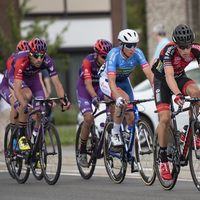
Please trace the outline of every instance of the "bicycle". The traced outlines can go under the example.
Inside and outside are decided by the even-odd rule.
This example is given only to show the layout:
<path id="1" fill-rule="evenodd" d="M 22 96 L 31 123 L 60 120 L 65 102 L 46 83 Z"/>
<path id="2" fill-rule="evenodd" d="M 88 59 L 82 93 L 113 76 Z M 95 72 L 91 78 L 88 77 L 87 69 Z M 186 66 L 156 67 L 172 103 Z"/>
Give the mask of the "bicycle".
<path id="1" fill-rule="evenodd" d="M 157 176 L 160 184 L 164 190 L 171 190 L 175 186 L 180 170 L 181 166 L 183 167 L 188 165 L 188 160 L 189 162 L 190 170 L 193 181 L 198 190 L 200 190 L 200 173 L 199 169 L 200 165 L 200 149 L 197 149 L 195 141 L 195 134 L 199 134 L 200 127 L 200 123 L 198 119 L 198 115 L 196 114 L 196 110 L 195 106 L 200 99 L 200 98 L 186 98 L 185 101 L 190 102 L 190 106 L 186 108 L 182 108 L 180 107 L 175 111 L 172 98 L 171 96 L 171 124 L 169 128 L 168 127 L 169 133 L 169 139 L 167 149 L 167 155 L 169 166 L 170 171 L 172 175 L 172 180 L 165 180 L 161 177 L 160 172 L 160 165 L 161 161 L 160 154 L 160 149 L 158 141 L 158 127 L 156 130 L 154 136 L 154 164 Z M 180 144 L 180 132 L 177 127 L 176 117 L 178 114 L 190 110 L 191 114 L 188 131 L 187 129 L 185 139 L 181 148 Z"/>
<path id="2" fill-rule="evenodd" d="M 62 153 L 60 140 L 59 135 L 54 125 L 50 122 L 49 122 L 45 116 L 45 104 L 52 103 L 53 100 L 59 100 L 64 98 L 48 98 L 44 99 L 34 99 L 32 100 L 40 103 L 40 107 L 34 110 L 29 113 L 29 118 L 27 124 L 26 135 L 31 149 L 27 151 L 20 150 L 18 146 L 19 134 L 19 128 L 16 126 L 11 137 L 10 144 L 11 164 L 14 175 L 17 182 L 22 184 L 26 182 L 28 178 L 30 173 L 30 169 L 32 169 L 33 174 L 36 179 L 41 180 L 43 176 L 45 180 L 50 186 L 54 184 L 58 181 L 60 174 L 62 162 Z M 41 122 L 38 133 L 38 137 L 34 138 L 35 142 L 31 142 L 32 137 L 33 123 L 33 118 L 32 116 L 39 112 L 41 113 Z M 17 144 L 13 148 L 13 140 L 17 137 Z M 39 161 L 41 169 L 36 166 Z"/>
<path id="3" fill-rule="evenodd" d="M 81 146 L 81 131 L 83 123 L 83 121 L 79 126 L 76 136 L 76 146 L 75 144 L 76 160 L 77 166 L 80 173 L 84 180 L 85 179 L 90 179 L 92 176 L 94 172 L 96 164 L 97 159 L 99 159 L 103 158 L 103 144 L 104 132 L 99 132 L 97 127 L 95 124 L 95 120 L 94 120 L 90 130 L 89 137 L 87 141 L 86 149 L 87 159 L 89 164 L 88 167 L 82 167 L 79 163 L 80 154 Z M 115 103 L 115 101 L 101 101 L 102 104 L 103 102 L 106 106 L 106 108 L 96 114 L 97 110 L 97 107 L 92 114 L 94 117 L 94 119 L 103 114 L 106 114 L 106 119 L 104 125 L 105 126 L 112 120 L 111 118 L 109 106 Z"/>
<path id="4" fill-rule="evenodd" d="M 104 156 L 105 166 L 108 174 L 111 180 L 116 183 L 121 183 L 124 179 L 126 174 L 127 164 L 129 160 L 129 155 L 132 151 L 133 143 L 134 141 L 135 155 L 136 161 L 138 168 L 138 170 L 143 182 L 147 185 L 150 185 L 154 183 L 156 175 L 153 165 L 153 134 L 151 129 L 147 123 L 139 118 L 139 114 L 136 105 L 140 103 L 154 100 L 153 98 L 151 99 L 144 99 L 131 101 L 127 101 L 127 104 L 133 104 L 134 110 L 134 115 L 135 115 L 132 133 L 129 134 L 125 129 L 124 126 L 121 126 L 121 134 L 124 145 L 120 148 L 113 148 L 111 142 L 111 131 L 113 127 L 113 122 L 109 122 L 105 127 L 104 132 Z M 123 114 L 123 110 L 121 107 L 119 117 Z"/>

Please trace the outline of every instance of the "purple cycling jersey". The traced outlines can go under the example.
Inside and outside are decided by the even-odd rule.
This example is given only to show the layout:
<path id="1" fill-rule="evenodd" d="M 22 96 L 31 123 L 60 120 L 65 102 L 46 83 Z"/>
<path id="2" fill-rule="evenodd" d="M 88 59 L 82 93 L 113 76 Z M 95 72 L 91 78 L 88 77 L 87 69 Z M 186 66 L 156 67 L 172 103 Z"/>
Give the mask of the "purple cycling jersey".
<path id="1" fill-rule="evenodd" d="M 94 56 L 94 52 L 93 54 L 90 54 L 85 57 L 83 61 L 83 65 L 80 67 L 79 74 L 79 78 L 83 80 L 90 79 L 92 80 L 92 84 L 99 84 L 99 77 L 98 75 L 99 67 L 96 62 L 96 60 Z"/>

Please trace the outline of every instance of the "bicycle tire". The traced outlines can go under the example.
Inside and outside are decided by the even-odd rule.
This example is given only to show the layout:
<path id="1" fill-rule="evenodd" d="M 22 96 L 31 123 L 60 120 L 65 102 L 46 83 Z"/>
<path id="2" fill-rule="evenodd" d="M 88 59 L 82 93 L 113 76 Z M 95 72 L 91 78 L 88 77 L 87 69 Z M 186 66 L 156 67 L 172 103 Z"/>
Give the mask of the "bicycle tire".
<path id="1" fill-rule="evenodd" d="M 199 171 L 200 167 L 200 149 L 199 147 L 195 153 L 195 151 L 193 145 L 193 134 L 195 135 L 196 133 L 199 134 L 199 129 L 194 129 L 194 125 L 193 124 L 192 130 L 195 130 L 193 131 L 192 132 L 190 137 L 189 150 L 189 163 L 191 175 L 194 183 L 197 189 L 200 191 L 200 169 Z"/>
<path id="2" fill-rule="evenodd" d="M 83 121 L 79 126 L 78 131 L 77 129 L 76 140 L 75 150 L 76 154 L 76 161 L 79 172 L 84 180 L 85 178 L 86 180 L 91 178 L 94 172 L 96 164 L 97 159 L 96 150 L 95 145 L 94 147 L 94 142 L 92 140 L 94 135 L 93 130 L 95 129 L 91 128 L 91 133 L 90 131 L 89 137 L 87 141 L 86 149 L 87 153 L 87 158 L 89 165 L 88 167 L 82 167 L 79 162 L 80 155 L 81 143 L 81 131 L 83 123 Z"/>
<path id="3" fill-rule="evenodd" d="M 50 185 L 54 185 L 58 180 L 60 176 L 62 161 L 62 152 L 60 140 L 59 135 L 55 127 L 51 122 L 47 122 L 44 126 L 44 139 L 42 135 L 42 133 L 40 138 L 39 147 L 40 163 L 44 179 Z"/>
<path id="4" fill-rule="evenodd" d="M 170 158 L 172 154 L 172 148 L 174 151 L 173 147 L 176 147 L 176 139 L 174 135 L 173 131 L 171 127 L 168 128 L 169 132 L 169 137 L 167 149 L 168 162 L 170 171 L 172 175 L 172 180 L 166 180 L 161 177 L 160 170 L 160 165 L 161 161 L 159 152 L 160 148 L 158 141 L 158 127 L 156 130 L 154 136 L 154 165 L 156 173 L 156 175 L 162 188 L 165 190 L 170 190 L 175 186 L 178 176 L 178 174 L 176 173 L 174 173 L 174 167 L 173 161 L 170 160 Z"/>
<path id="5" fill-rule="evenodd" d="M 127 161 L 124 147 L 121 147 L 117 149 L 112 147 L 111 144 L 111 131 L 113 128 L 113 122 L 108 122 L 110 123 L 107 123 L 105 128 L 104 131 L 104 138 L 103 142 L 104 154 L 104 162 L 106 169 L 108 175 L 113 182 L 117 184 L 121 183 L 124 179 L 126 174 L 127 165 Z M 116 152 L 113 152 L 114 151 Z"/>
<path id="6" fill-rule="evenodd" d="M 153 159 L 153 134 L 151 129 L 149 125 L 145 121 L 141 120 L 142 121 L 139 121 L 137 125 L 138 129 L 138 137 L 137 139 L 137 135 L 135 132 L 134 146 L 135 150 L 135 154 L 136 162 L 138 166 L 138 171 L 141 177 L 143 182 L 147 185 L 151 185 L 154 183 L 156 176 Z"/>
<path id="7" fill-rule="evenodd" d="M 10 151 L 10 147 L 11 133 L 12 135 L 11 131 L 11 127 L 9 123 L 6 128 L 6 129 L 4 137 L 4 154 L 5 158 L 6 166 L 10 175 L 14 180 L 15 178 L 15 176 L 12 170 L 11 161 Z"/>
<path id="8" fill-rule="evenodd" d="M 26 182 L 29 176 L 30 172 L 30 168 L 26 166 L 25 159 L 29 152 L 30 151 L 26 151 L 16 150 L 16 148 L 17 147 L 13 148 L 13 141 L 14 137 L 16 139 L 17 137 L 17 144 L 16 147 L 18 145 L 19 136 L 18 131 L 18 126 L 16 126 L 13 131 L 10 142 L 10 148 L 11 158 L 11 162 L 12 170 L 18 183 L 22 184 Z"/>

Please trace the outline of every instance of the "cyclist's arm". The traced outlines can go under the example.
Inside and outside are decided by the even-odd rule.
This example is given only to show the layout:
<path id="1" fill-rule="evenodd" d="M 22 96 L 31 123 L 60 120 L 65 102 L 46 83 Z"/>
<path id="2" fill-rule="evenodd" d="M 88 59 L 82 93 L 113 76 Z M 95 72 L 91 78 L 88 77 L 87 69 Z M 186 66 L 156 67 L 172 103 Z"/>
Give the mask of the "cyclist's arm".
<path id="1" fill-rule="evenodd" d="M 56 91 L 57 94 L 59 98 L 63 98 L 65 94 L 63 87 L 58 77 L 58 75 L 54 75 L 56 76 L 52 76 L 51 79 L 55 87 Z M 63 109 L 65 110 L 69 109 L 67 108 L 70 107 L 70 103 L 68 100 L 68 105 L 64 106 Z M 61 99 L 61 104 L 63 103 L 65 105 L 64 101 L 62 100 Z"/>
<path id="2" fill-rule="evenodd" d="M 164 69 L 166 77 L 166 81 L 168 85 L 172 92 L 176 95 L 182 93 L 179 89 L 177 84 L 174 78 L 174 71 L 173 66 L 165 66 Z"/>
<path id="3" fill-rule="evenodd" d="M 97 97 L 97 95 L 92 85 L 92 79 L 87 79 L 84 81 L 86 88 L 86 89 L 92 98 L 94 98 L 96 95 Z"/>
<path id="4" fill-rule="evenodd" d="M 149 66 L 148 66 L 144 68 L 143 67 L 143 71 L 148 79 L 151 85 L 153 84 L 153 78 L 154 76 Z"/>
<path id="5" fill-rule="evenodd" d="M 108 80 L 109 86 L 113 95 L 114 100 L 116 100 L 119 96 L 120 98 L 120 95 L 117 89 L 116 82 L 116 75 L 108 75 Z"/>

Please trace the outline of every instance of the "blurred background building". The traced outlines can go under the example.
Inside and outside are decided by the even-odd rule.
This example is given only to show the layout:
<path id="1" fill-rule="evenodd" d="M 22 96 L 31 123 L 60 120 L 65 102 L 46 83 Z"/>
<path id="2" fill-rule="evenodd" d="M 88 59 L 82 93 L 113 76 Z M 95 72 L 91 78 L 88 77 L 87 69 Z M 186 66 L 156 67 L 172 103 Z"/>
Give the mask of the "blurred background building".
<path id="1" fill-rule="evenodd" d="M 79 69 L 82 63 L 83 58 L 88 54 L 93 52 L 93 46 L 97 39 L 101 38 L 106 39 L 112 42 L 114 46 L 118 46 L 117 36 L 120 30 L 127 28 L 127 18 L 126 9 L 127 1 L 132 1 L 130 0 L 61 0 L 29 0 L 27 6 L 33 8 L 30 13 L 26 15 L 20 26 L 24 27 L 32 23 L 35 18 L 45 16 L 58 19 L 49 27 L 48 32 L 50 37 L 50 41 L 54 41 L 56 36 L 67 24 L 68 28 L 64 36 L 64 43 L 59 47 L 58 51 L 68 53 L 70 57 L 70 67 L 68 71 L 60 72 L 59 75 L 64 86 L 70 98 L 71 102 L 77 102 L 76 95 L 76 82 L 78 77 Z M 157 23 L 161 23 L 165 25 L 167 30 L 167 37 L 171 39 L 172 30 L 180 23 L 184 23 L 188 25 L 197 33 L 200 29 L 200 1 L 198 0 L 158 0 L 145 0 L 146 20 L 147 48 L 148 52 L 147 59 L 150 60 L 153 55 L 157 44 L 153 36 L 153 28 Z M 17 12 L 23 0 L 0 0 L 0 25 L 8 37 L 10 33 L 10 26 L 8 18 L 6 15 L 6 10 L 11 1 L 14 3 L 15 12 L 16 10 Z M 26 36 L 26 32 L 22 30 L 22 35 Z M 198 33 L 196 35 L 198 38 Z"/>

